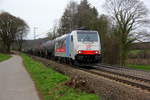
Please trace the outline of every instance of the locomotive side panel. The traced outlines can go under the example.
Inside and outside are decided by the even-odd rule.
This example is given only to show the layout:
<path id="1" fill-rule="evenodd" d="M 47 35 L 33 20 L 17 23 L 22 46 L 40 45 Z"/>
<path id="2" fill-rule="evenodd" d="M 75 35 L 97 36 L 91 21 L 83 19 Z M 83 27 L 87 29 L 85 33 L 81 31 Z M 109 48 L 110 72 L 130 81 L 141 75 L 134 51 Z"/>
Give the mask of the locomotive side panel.
<path id="1" fill-rule="evenodd" d="M 70 55 L 70 35 L 66 35 L 64 36 L 63 36 L 60 38 L 56 40 L 55 47 L 55 56 L 60 57 L 68 57 L 69 59 Z"/>

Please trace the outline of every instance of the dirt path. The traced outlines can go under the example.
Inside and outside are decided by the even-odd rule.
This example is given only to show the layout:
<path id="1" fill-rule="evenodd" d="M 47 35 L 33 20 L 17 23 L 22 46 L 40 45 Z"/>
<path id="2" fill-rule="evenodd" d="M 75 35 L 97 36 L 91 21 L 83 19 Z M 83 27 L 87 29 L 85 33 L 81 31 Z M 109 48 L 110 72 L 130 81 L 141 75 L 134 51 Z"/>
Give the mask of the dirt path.
<path id="1" fill-rule="evenodd" d="M 14 55 L 12 55 L 14 56 L 10 59 L 6 61 L 0 63 L 0 100 L 40 100 L 38 96 L 33 82 L 27 72 L 23 66 L 21 57 Z"/>

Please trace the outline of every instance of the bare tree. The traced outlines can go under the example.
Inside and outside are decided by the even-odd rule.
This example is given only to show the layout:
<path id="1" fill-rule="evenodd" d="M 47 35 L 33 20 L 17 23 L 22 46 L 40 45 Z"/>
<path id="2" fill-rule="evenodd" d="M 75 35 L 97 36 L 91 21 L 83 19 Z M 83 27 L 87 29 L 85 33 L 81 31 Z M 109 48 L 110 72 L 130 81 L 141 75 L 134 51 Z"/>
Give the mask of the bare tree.
<path id="1" fill-rule="evenodd" d="M 22 51 L 22 47 L 24 40 L 25 36 L 26 37 L 29 30 L 29 28 L 27 24 L 26 25 L 25 21 L 19 18 L 18 18 L 20 21 L 18 23 L 19 28 L 18 26 L 18 33 L 17 31 L 15 41 L 17 45 L 19 51 Z"/>
<path id="2" fill-rule="evenodd" d="M 137 39 L 133 37 L 136 32 L 137 29 L 141 27 L 139 26 L 145 26 L 149 21 L 148 17 L 147 19 L 148 14 L 148 10 L 145 6 L 143 2 L 140 0 L 106 0 L 106 2 L 104 6 L 111 16 L 112 17 L 114 26 L 118 27 L 117 28 L 117 32 L 115 34 L 118 39 L 117 39 L 119 43 L 120 53 L 120 63 L 121 65 L 125 65 L 125 61 L 126 61 L 129 49 L 131 45 L 131 44 Z"/>
<path id="3" fill-rule="evenodd" d="M 47 34 L 49 39 L 52 40 L 59 36 L 61 34 L 58 34 L 58 21 L 56 19 L 55 23 L 52 28 Z"/>
<path id="4" fill-rule="evenodd" d="M 0 14 L 0 37 L 1 39 L 6 52 L 10 52 L 10 50 L 11 46 L 14 41 L 16 37 L 16 34 L 21 31 L 22 31 L 23 28 L 21 27 L 24 27 L 25 23 L 24 25 L 21 19 L 20 21 L 20 18 L 18 18 L 6 12 L 4 12 Z"/>
<path id="5" fill-rule="evenodd" d="M 150 42 L 150 32 L 148 30 L 147 32 L 147 28 L 145 31 L 145 29 L 139 32 L 140 33 L 134 34 L 137 36 L 135 36 L 137 40 L 137 41 L 142 42 Z"/>

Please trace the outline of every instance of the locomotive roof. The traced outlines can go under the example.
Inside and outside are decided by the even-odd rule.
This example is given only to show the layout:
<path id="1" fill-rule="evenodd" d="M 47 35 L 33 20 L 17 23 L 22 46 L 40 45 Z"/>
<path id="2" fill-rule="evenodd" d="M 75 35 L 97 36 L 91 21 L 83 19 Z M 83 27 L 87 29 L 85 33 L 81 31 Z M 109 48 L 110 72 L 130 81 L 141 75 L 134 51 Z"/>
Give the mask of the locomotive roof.
<path id="1" fill-rule="evenodd" d="M 99 31 L 91 30 L 76 30 L 74 31 L 81 32 L 97 32 Z"/>
<path id="2" fill-rule="evenodd" d="M 67 34 L 65 34 L 61 36 L 56 38 L 55 40 L 58 41 L 56 40 L 60 40 L 68 36 L 69 35 L 71 34 L 69 33 Z"/>

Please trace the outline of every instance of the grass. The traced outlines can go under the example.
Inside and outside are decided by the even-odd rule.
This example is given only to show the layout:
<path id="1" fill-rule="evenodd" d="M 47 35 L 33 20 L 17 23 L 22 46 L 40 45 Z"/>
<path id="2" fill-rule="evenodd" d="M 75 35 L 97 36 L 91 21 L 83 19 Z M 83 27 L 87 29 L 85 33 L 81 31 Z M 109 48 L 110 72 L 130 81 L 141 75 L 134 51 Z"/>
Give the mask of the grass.
<path id="1" fill-rule="evenodd" d="M 10 58 L 11 56 L 7 54 L 0 54 L 0 62 L 1 62 Z"/>
<path id="2" fill-rule="evenodd" d="M 150 66 L 142 65 L 131 65 L 131 64 L 127 66 L 130 68 L 143 70 L 149 70 L 150 72 Z"/>
<path id="3" fill-rule="evenodd" d="M 130 49 L 129 54 L 133 54 L 136 55 L 141 54 L 145 52 L 150 53 L 150 49 L 142 50 L 137 50 L 139 49 L 135 50 L 131 50 Z"/>
<path id="4" fill-rule="evenodd" d="M 130 49 L 129 54 L 133 54 L 136 55 L 143 52 L 143 50 L 131 50 Z"/>
<path id="5" fill-rule="evenodd" d="M 68 79 L 69 81 L 69 77 L 66 76 L 57 72 L 50 68 L 45 67 L 43 64 L 32 59 L 28 56 L 24 54 L 22 54 L 23 60 L 26 68 L 31 75 L 32 79 L 33 79 L 38 90 L 42 96 L 43 100 L 99 100 L 99 97 L 97 95 L 93 94 L 86 93 L 72 88 L 70 88 L 64 85 L 64 84 Z"/>

